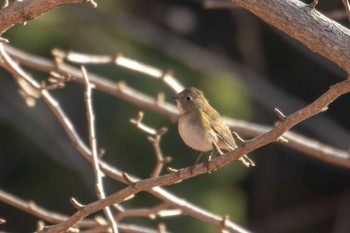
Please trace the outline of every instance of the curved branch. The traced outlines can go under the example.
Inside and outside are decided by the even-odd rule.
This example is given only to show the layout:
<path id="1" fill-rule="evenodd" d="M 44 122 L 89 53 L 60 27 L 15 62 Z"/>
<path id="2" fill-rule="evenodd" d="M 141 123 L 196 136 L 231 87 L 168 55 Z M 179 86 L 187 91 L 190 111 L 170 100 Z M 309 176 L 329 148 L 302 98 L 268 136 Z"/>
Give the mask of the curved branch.
<path id="1" fill-rule="evenodd" d="M 283 1 L 277 0 L 266 0 L 262 1 L 250 0 L 230 0 L 234 3 L 246 9 L 271 25 L 277 28 L 302 43 L 312 51 L 318 53 L 336 64 L 350 74 L 350 63 L 348 62 L 350 59 L 350 30 L 325 16 L 311 7 L 297 0 L 287 0 Z"/>
<path id="2" fill-rule="evenodd" d="M 6 7 L 0 10 L 0 36 L 10 28 L 16 24 L 23 23 L 30 20 L 34 19 L 43 14 L 51 10 L 60 6 L 70 4 L 84 3 L 88 3 L 95 8 L 97 4 L 92 1 L 82 0 L 27 0 L 25 1 L 15 1 Z"/>

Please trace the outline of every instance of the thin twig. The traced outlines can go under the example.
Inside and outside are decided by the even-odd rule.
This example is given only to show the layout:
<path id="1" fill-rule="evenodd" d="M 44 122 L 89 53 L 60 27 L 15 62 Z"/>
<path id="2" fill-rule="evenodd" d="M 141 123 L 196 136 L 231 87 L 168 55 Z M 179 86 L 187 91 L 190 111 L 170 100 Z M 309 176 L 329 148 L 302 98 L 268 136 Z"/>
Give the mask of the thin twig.
<path id="1" fill-rule="evenodd" d="M 90 149 L 92 154 L 93 162 L 93 168 L 95 176 L 95 181 L 96 181 L 95 185 L 96 193 L 99 199 L 103 199 L 107 196 L 104 191 L 102 178 L 104 175 L 100 169 L 98 152 L 96 135 L 95 130 L 95 117 L 92 105 L 92 89 L 94 85 L 90 84 L 86 69 L 83 65 L 81 68 L 82 72 L 85 82 L 85 99 L 87 111 L 87 116 L 89 133 L 89 137 Z M 118 229 L 116 221 L 115 221 L 111 210 L 108 206 L 104 208 L 105 214 L 112 228 L 113 233 L 118 233 Z"/>
<path id="2" fill-rule="evenodd" d="M 163 203 L 152 208 L 142 209 L 128 209 L 117 214 L 116 217 L 117 220 L 120 221 L 126 217 L 144 217 L 152 219 L 154 219 L 157 217 L 162 217 L 177 216 L 181 214 L 181 211 L 178 209 L 167 209 L 171 206 L 170 205 L 169 203 Z"/>
<path id="3" fill-rule="evenodd" d="M 156 130 L 142 123 L 143 116 L 143 112 L 139 112 L 137 118 L 135 119 L 130 119 L 130 123 L 131 123 L 136 127 L 142 131 L 150 135 L 148 138 L 154 149 L 157 162 L 153 172 L 152 171 L 151 177 L 154 177 L 159 176 L 164 165 L 168 163 L 173 159 L 169 156 L 164 157 L 162 152 L 160 148 L 160 143 L 162 135 L 166 133 L 167 132 L 167 128 L 162 128 L 158 130 Z"/>
<path id="4" fill-rule="evenodd" d="M 346 13 L 348 17 L 349 23 L 350 21 L 350 7 L 349 0 L 342 0 L 345 8 L 346 9 Z"/>

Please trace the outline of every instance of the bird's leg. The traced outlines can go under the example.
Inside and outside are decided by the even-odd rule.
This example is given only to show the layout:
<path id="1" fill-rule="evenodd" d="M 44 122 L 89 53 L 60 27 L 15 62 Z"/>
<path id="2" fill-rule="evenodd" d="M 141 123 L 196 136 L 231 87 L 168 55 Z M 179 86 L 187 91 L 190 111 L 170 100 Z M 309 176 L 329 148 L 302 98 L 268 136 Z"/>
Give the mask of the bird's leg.
<path id="1" fill-rule="evenodd" d="M 205 152 L 201 152 L 198 156 L 195 162 L 190 168 L 191 176 L 193 174 L 193 170 L 198 163 L 200 159 L 204 153 Z"/>
<path id="2" fill-rule="evenodd" d="M 206 166 L 207 169 L 210 174 L 209 167 L 209 163 L 211 160 L 212 154 L 215 152 L 217 152 L 218 155 L 222 155 L 224 154 L 219 148 L 216 143 L 213 142 L 212 145 L 213 146 L 213 150 L 206 161 L 204 162 L 203 166 Z"/>

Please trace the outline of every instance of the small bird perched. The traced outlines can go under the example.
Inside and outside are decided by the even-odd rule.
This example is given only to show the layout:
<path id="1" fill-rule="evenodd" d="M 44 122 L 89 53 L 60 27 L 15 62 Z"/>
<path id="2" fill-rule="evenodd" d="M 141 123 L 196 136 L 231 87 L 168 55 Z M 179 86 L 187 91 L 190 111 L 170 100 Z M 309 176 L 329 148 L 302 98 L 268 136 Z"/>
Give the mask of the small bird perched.
<path id="1" fill-rule="evenodd" d="M 193 87 L 185 89 L 172 98 L 176 100 L 179 113 L 178 126 L 179 133 L 185 144 L 194 149 L 203 152 L 213 150 L 215 146 L 219 153 L 231 151 L 237 148 L 235 141 L 229 128 L 224 122 L 218 112 L 212 107 L 210 105 L 204 95 L 203 92 Z M 239 159 L 246 167 L 255 166 L 254 162 L 245 155 Z"/>

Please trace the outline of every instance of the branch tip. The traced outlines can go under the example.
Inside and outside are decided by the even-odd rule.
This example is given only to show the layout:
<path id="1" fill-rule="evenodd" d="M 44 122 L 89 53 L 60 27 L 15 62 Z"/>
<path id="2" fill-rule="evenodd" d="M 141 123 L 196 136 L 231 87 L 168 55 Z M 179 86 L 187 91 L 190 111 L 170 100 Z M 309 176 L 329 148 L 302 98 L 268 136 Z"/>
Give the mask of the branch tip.
<path id="1" fill-rule="evenodd" d="M 45 222 L 42 220 L 38 220 L 36 228 L 36 232 L 38 232 L 44 229 L 45 227 Z"/>
<path id="2" fill-rule="evenodd" d="M 122 175 L 124 180 L 130 185 L 134 185 L 135 183 L 135 181 L 125 172 L 124 171 Z"/>
<path id="3" fill-rule="evenodd" d="M 153 144 L 154 143 L 156 143 L 157 139 L 155 137 L 149 136 L 148 135 L 147 140 Z"/>
<path id="4" fill-rule="evenodd" d="M 126 82 L 124 81 L 118 81 L 116 86 L 117 86 L 118 91 L 123 92 L 127 86 Z"/>
<path id="5" fill-rule="evenodd" d="M 245 140 L 240 137 L 236 132 L 233 131 L 231 132 L 233 137 L 234 137 L 235 142 L 239 142 L 240 143 L 236 143 L 240 145 L 246 142 L 245 141 Z"/>
<path id="6" fill-rule="evenodd" d="M 170 156 L 166 156 L 161 162 L 164 164 L 170 163 L 171 162 L 173 158 Z"/>
<path id="7" fill-rule="evenodd" d="M 129 196 L 122 200 L 122 201 L 126 201 L 130 200 L 136 196 L 133 194 Z"/>
<path id="8" fill-rule="evenodd" d="M 55 48 L 51 50 L 51 54 L 53 57 L 56 64 L 56 66 L 57 66 L 63 63 L 63 62 L 66 57 L 67 52 L 66 54 L 64 51 L 63 51 L 59 49 Z"/>
<path id="9" fill-rule="evenodd" d="M 165 101 L 165 96 L 163 92 L 159 92 L 157 95 L 156 99 L 156 103 L 158 106 L 164 103 Z"/>
<path id="10" fill-rule="evenodd" d="M 229 215 L 225 214 L 222 219 L 222 230 L 226 228 L 227 224 L 227 223 L 229 220 Z"/>
<path id="11" fill-rule="evenodd" d="M 115 209 L 116 210 L 119 212 L 124 212 L 125 210 L 125 208 L 120 204 L 116 204 L 116 203 L 112 205 Z"/>
<path id="12" fill-rule="evenodd" d="M 80 232 L 79 228 L 73 227 L 69 227 L 66 232 L 69 233 L 79 233 Z"/>
<path id="13" fill-rule="evenodd" d="M 179 173 L 179 170 L 169 167 L 166 168 L 166 169 L 169 174 Z"/>
<path id="14" fill-rule="evenodd" d="M 173 71 L 173 70 L 169 68 L 165 70 L 160 78 L 162 80 L 163 80 L 168 76 L 172 76 L 174 72 Z"/>
<path id="15" fill-rule="evenodd" d="M 166 225 L 163 223 L 159 223 L 158 228 L 158 232 L 161 233 L 166 233 L 167 232 Z"/>
<path id="16" fill-rule="evenodd" d="M 136 119 L 132 118 L 129 120 L 130 123 L 138 127 L 141 123 L 143 119 L 144 115 L 145 114 L 141 111 L 139 111 Z"/>
<path id="17" fill-rule="evenodd" d="M 288 139 L 284 138 L 286 137 L 280 136 L 277 140 L 277 142 L 282 143 L 289 143 Z"/>
<path id="18" fill-rule="evenodd" d="M 32 210 L 36 208 L 36 205 L 34 201 L 28 201 L 27 204 L 28 208 Z"/>
<path id="19" fill-rule="evenodd" d="M 161 129 L 157 130 L 157 134 L 160 136 L 161 136 L 169 131 L 168 130 L 166 127 L 162 127 Z"/>
<path id="20" fill-rule="evenodd" d="M 94 217 L 94 221 L 99 225 L 101 226 L 106 225 L 109 223 L 105 220 L 107 219 L 105 219 L 99 215 L 98 215 Z"/>
<path id="21" fill-rule="evenodd" d="M 91 0 L 85 0 L 85 1 L 89 6 L 93 8 L 97 8 L 97 3 L 95 1 Z"/>
<path id="22" fill-rule="evenodd" d="M 86 206 L 80 203 L 73 197 L 72 196 L 69 200 L 69 201 L 74 208 L 78 210 L 81 210 Z"/>
<path id="23" fill-rule="evenodd" d="M 325 107 L 320 110 L 320 112 L 324 112 L 328 110 L 328 106 Z"/>
<path id="24" fill-rule="evenodd" d="M 0 38 L 0 43 L 4 43 L 9 44 L 9 40 L 5 38 L 1 37 Z"/>
<path id="25" fill-rule="evenodd" d="M 318 4 L 318 0 L 313 0 L 313 2 L 308 5 L 311 9 L 315 9 L 316 5 Z"/>
<path id="26" fill-rule="evenodd" d="M 123 54 L 121 52 L 117 52 L 114 56 L 113 61 L 114 64 L 118 64 L 118 60 L 123 57 Z"/>
<path id="27" fill-rule="evenodd" d="M 98 157 L 101 158 L 106 154 L 106 149 L 104 148 L 100 148 L 99 150 Z"/>
<path id="28" fill-rule="evenodd" d="M 279 120 L 283 121 L 287 118 L 286 117 L 278 108 L 274 108 L 274 112 Z"/>

